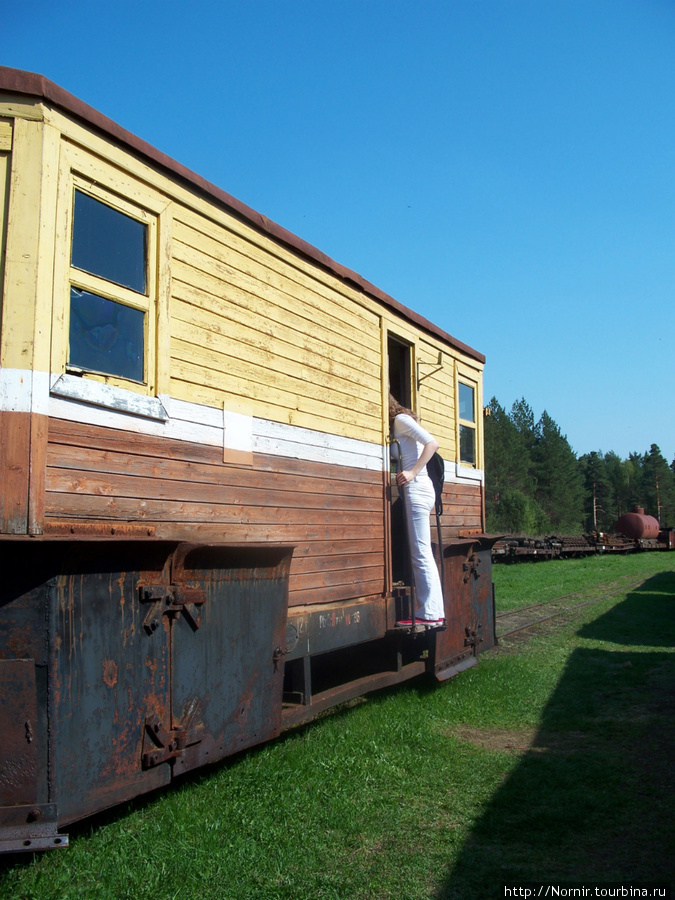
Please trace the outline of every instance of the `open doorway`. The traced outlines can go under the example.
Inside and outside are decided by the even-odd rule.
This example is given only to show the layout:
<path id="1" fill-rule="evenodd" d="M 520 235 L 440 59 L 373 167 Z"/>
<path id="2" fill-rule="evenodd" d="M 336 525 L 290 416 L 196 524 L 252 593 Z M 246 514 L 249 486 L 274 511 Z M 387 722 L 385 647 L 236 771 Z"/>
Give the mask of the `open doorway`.
<path id="1" fill-rule="evenodd" d="M 390 509 L 390 523 L 391 529 L 390 552 L 392 578 L 394 585 L 412 585 L 412 578 L 403 507 L 395 477 L 397 460 L 397 447 L 394 443 L 391 448 Z M 412 408 L 412 385 L 411 374 L 413 369 L 412 346 L 404 340 L 389 334 L 387 343 L 389 391 L 399 403 L 408 408 Z M 403 610 L 401 617 L 407 617 Z"/>
<path id="2" fill-rule="evenodd" d="M 411 379 L 412 365 L 412 345 L 390 334 L 388 338 L 388 361 L 389 391 L 400 404 L 411 409 L 412 403 L 412 383 Z"/>

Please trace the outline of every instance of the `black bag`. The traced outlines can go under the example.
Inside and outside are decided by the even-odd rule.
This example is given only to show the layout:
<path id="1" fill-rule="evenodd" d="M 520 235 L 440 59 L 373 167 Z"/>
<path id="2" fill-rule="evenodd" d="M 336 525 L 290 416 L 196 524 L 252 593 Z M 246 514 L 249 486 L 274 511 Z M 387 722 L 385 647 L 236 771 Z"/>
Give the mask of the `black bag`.
<path id="1" fill-rule="evenodd" d="M 442 493 L 444 484 L 444 473 L 445 467 L 444 460 L 437 451 L 432 457 L 426 465 L 427 472 L 433 484 L 435 490 L 436 500 L 435 506 L 437 515 L 442 515 L 443 509 Z"/>

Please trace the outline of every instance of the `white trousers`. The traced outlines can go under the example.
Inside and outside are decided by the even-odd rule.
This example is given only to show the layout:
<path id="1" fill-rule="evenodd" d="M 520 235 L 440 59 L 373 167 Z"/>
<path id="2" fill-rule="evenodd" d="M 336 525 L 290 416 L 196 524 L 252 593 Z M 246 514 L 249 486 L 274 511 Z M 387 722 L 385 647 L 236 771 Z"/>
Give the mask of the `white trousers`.
<path id="1" fill-rule="evenodd" d="M 429 479 L 420 482 L 414 481 L 406 484 L 404 500 L 408 537 L 417 601 L 416 616 L 428 619 L 440 619 L 445 617 L 444 606 L 439 572 L 433 555 L 431 543 L 430 514 L 435 505 L 435 491 Z"/>

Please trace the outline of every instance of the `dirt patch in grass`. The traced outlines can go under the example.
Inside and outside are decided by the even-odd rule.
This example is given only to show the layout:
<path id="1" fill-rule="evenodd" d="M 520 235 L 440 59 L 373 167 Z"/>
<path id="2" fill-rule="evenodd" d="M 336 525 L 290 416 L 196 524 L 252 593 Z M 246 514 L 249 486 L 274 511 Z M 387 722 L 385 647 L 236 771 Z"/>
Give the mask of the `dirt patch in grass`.
<path id="1" fill-rule="evenodd" d="M 597 743 L 586 733 L 581 731 L 555 732 L 548 732 L 535 728 L 524 728 L 515 730 L 482 728 L 473 728 L 461 726 L 454 728 L 447 733 L 455 738 L 486 750 L 505 752 L 520 755 L 527 752 L 540 753 L 557 753 L 566 754 L 597 749 Z"/>

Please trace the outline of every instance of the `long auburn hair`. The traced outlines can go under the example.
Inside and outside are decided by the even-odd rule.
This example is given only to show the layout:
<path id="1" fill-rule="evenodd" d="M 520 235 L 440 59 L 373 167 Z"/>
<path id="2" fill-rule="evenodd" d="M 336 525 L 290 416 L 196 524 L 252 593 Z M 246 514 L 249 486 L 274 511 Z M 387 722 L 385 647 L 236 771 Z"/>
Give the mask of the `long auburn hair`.
<path id="1" fill-rule="evenodd" d="M 397 415 L 405 414 L 411 416 L 416 421 L 418 421 L 417 417 L 412 410 L 403 406 L 400 402 L 395 399 L 391 393 L 389 393 L 389 418 L 390 426 L 393 426 L 393 422 Z"/>

